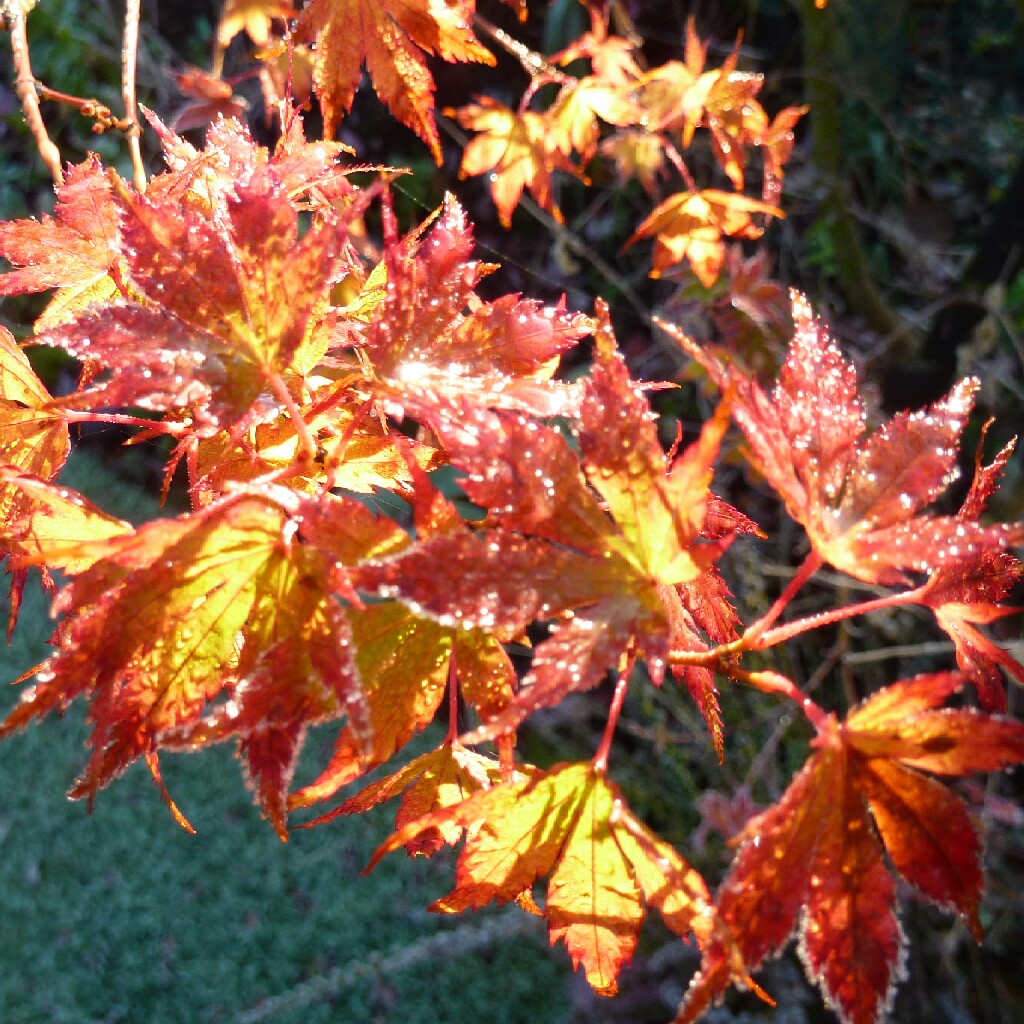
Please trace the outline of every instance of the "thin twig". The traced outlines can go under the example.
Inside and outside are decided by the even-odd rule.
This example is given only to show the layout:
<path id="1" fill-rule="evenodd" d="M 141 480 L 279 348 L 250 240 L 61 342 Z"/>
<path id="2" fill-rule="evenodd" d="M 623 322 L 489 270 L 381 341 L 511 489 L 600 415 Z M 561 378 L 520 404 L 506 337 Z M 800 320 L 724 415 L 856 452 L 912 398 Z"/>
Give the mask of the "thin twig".
<path id="1" fill-rule="evenodd" d="M 635 653 L 631 652 L 623 669 L 619 674 L 603 736 L 592 762 L 595 772 L 603 772 L 607 770 L 608 759 L 612 739 L 619 716 L 621 712 L 628 687 L 629 679 L 635 663 Z"/>
<path id="2" fill-rule="evenodd" d="M 141 194 L 145 191 L 147 182 L 140 147 L 141 129 L 137 119 L 136 98 L 136 67 L 138 46 L 141 0 L 126 0 L 126 10 L 124 26 L 122 54 L 122 95 L 126 117 L 132 122 L 127 132 L 129 149 L 133 170 L 133 179 L 136 190 Z"/>
<path id="3" fill-rule="evenodd" d="M 56 185 L 63 183 L 62 163 L 59 150 L 49 136 L 39 108 L 38 97 L 30 60 L 25 12 L 16 4 L 12 4 L 7 12 L 8 25 L 10 30 L 12 53 L 16 75 L 15 90 L 19 98 L 26 122 L 32 134 L 41 157 Z"/>
<path id="4" fill-rule="evenodd" d="M 929 641 L 915 644 L 905 644 L 882 647 L 865 651 L 849 652 L 843 653 L 841 661 L 846 665 L 852 666 L 872 663 L 893 658 L 906 658 L 945 655 L 955 652 L 955 646 L 952 641 Z"/>
<path id="5" fill-rule="evenodd" d="M 763 649 L 763 645 L 758 643 L 764 633 L 768 631 L 803 585 L 819 570 L 825 561 L 816 551 L 810 552 L 767 613 L 749 627 L 741 639 L 740 649 Z"/>
<path id="6" fill-rule="evenodd" d="M 476 27 L 500 44 L 508 53 L 516 58 L 531 77 L 542 75 L 551 81 L 564 84 L 575 82 L 574 78 L 566 74 L 546 60 L 544 56 L 534 51 L 492 23 L 481 14 L 475 13 L 474 20 Z"/>
<path id="7" fill-rule="evenodd" d="M 799 634 L 857 616 L 911 604 L 918 603 L 924 590 L 923 586 L 912 590 L 894 593 L 888 596 L 838 608 L 804 617 L 766 631 L 755 637 L 753 642 L 748 642 L 747 633 L 743 637 L 745 649 L 760 650 L 783 643 Z"/>

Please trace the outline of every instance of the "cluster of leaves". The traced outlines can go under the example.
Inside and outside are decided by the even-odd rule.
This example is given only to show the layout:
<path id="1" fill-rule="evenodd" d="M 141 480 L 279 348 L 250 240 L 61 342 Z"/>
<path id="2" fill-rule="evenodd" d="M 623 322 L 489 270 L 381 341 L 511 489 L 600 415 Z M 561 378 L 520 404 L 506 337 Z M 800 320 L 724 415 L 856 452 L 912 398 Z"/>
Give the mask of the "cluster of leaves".
<path id="1" fill-rule="evenodd" d="M 720 68 L 707 67 L 708 44 L 699 40 L 692 20 L 688 23 L 684 58 L 650 68 L 642 67 L 641 40 L 612 32 L 608 4 L 589 3 L 590 29 L 562 51 L 545 58 L 487 23 L 489 34 L 520 61 L 530 80 L 515 110 L 486 95 L 445 113 L 476 134 L 463 151 L 460 176 L 486 175 L 502 225 L 508 227 L 525 190 L 560 222 L 555 179 L 559 173 L 585 181 L 596 158 L 608 163 L 620 182 L 637 181 L 658 202 L 627 243 L 654 238 L 653 277 L 687 262 L 703 286 L 713 286 L 727 256 L 726 238 L 757 239 L 770 219 L 783 215 L 777 204 L 802 107 L 787 107 L 771 119 L 757 100 L 764 76 L 738 69 L 739 43 Z M 301 98 L 315 90 L 329 137 L 352 106 L 364 64 L 375 90 L 395 117 L 421 136 L 439 165 L 443 159 L 434 105 L 434 81 L 425 58 L 432 54 L 451 62 L 496 63 L 473 31 L 473 3 L 312 2 L 303 10 L 288 44 L 271 45 L 292 7 L 277 0 L 253 3 L 228 2 L 218 35 L 222 47 L 244 29 L 266 55 L 259 69 L 268 103 L 280 98 L 288 81 Z M 714 159 L 732 190 L 699 186 L 683 157 L 699 129 L 707 132 Z M 199 110 L 209 118 L 237 103 L 226 82 L 215 81 Z M 761 152 L 761 196 L 745 195 L 751 153 Z M 505 0 L 524 17 L 527 11 L 521 0 Z M 572 73 L 589 64 L 589 73 Z"/>
<path id="2" fill-rule="evenodd" d="M 392 758 L 447 705 L 449 729 L 440 747 L 399 766 L 317 820 L 357 812 L 400 795 L 396 831 L 377 853 L 429 854 L 464 840 L 454 890 L 433 907 L 447 914 L 511 899 L 545 919 L 597 992 L 612 995 L 649 907 L 680 937 L 695 936 L 704 959 L 677 1019 L 691 1022 L 732 983 L 760 991 L 750 974 L 797 930 L 809 974 L 849 1022 L 877 1021 L 901 972 L 905 943 L 896 913 L 896 875 L 959 915 L 980 936 L 980 841 L 962 798 L 935 778 L 996 770 L 1024 761 L 1024 725 L 1007 718 L 1002 669 L 1024 681 L 1024 667 L 977 628 L 1014 610 L 1002 603 L 1024 571 L 1012 552 L 1024 528 L 981 522 L 1012 446 L 982 466 L 958 515 L 927 512 L 951 481 L 976 384 L 968 379 L 924 412 L 900 415 L 870 434 L 855 374 L 800 295 L 793 295 L 795 332 L 774 391 L 668 328 L 722 389 L 722 403 L 691 444 L 664 452 L 643 385 L 631 378 L 602 303 L 593 318 L 511 294 L 485 301 L 477 288 L 492 267 L 473 258 L 473 231 L 455 198 L 405 234 L 392 214 L 388 171 L 357 187 L 338 143 L 306 140 L 299 114 L 284 105 L 278 146 L 263 150 L 235 120 L 216 121 L 200 151 L 148 113 L 168 165 L 140 193 L 93 157 L 65 172 L 54 217 L 0 224 L 0 295 L 54 290 L 31 343 L 59 348 L 81 361 L 81 379 L 70 395 L 50 396 L 12 336 L 0 328 L 0 495 L 14 619 L 27 571 L 67 577 L 54 597 L 56 653 L 37 667 L 0 737 L 79 699 L 89 704 L 89 758 L 70 795 L 91 800 L 133 761 L 144 760 L 180 824 L 190 827 L 161 782 L 160 754 L 233 741 L 264 814 L 284 839 L 290 813 L 321 803 Z M 695 870 L 632 812 L 607 772 L 614 732 L 628 686 L 682 686 L 694 697 L 720 758 L 727 751 L 718 688 L 751 686 L 795 703 L 813 728 L 812 754 L 781 799 L 747 824 L 728 875 L 715 896 Z M 747 145 L 763 146 L 770 178 L 777 181 L 792 117 L 768 124 L 744 76 L 704 70 L 705 49 L 691 32 L 684 61 L 645 76 L 597 18 L 592 32 L 553 63 L 590 58 L 594 74 L 565 81 L 547 116 L 481 102 L 459 113 L 481 131 L 475 153 L 544 116 L 545 160 L 585 161 L 597 143 L 596 121 L 687 136 L 707 126 L 724 169 L 739 188 Z M 452 59 L 485 59 L 468 26 L 472 3 L 379 4 L 313 0 L 299 26 L 320 36 L 313 79 L 330 129 L 342 117 L 363 60 L 383 97 L 431 143 L 432 116 L 420 49 Z M 814 628 L 871 611 L 911 604 L 927 606 L 955 642 L 959 670 L 893 682 L 839 720 L 778 672 L 745 668 L 742 659 Z M 730 416 L 746 436 L 750 460 L 806 531 L 812 551 L 772 610 L 744 628 L 717 561 L 736 535 L 762 532 L 710 488 Z M 96 420 L 138 426 L 138 438 L 171 438 L 167 478 L 184 466 L 192 510 L 132 528 L 59 484 L 72 424 Z M 516 758 L 515 731 L 529 716 L 611 676 L 616 680 L 605 732 L 591 760 L 539 769 Z M 789 601 L 825 562 L 855 579 L 892 588 L 885 596 L 776 626 Z M 667 224 L 688 216 L 722 233 L 706 191 L 658 209 L 637 233 L 657 235 L 663 259 L 698 261 Z M 317 778 L 294 790 L 292 776 L 309 726 L 336 722 L 335 750 Z M 562 355 L 593 334 L 592 371 L 572 384 L 556 377 Z M 374 204 L 383 226 L 380 259 L 366 259 L 362 216 Z M 454 466 L 469 517 L 435 486 L 432 469 Z M 517 677 L 509 645 L 532 646 L 529 669 Z M 942 706 L 970 683 L 982 708 Z M 227 5 L 276 17 L 285 5 Z M 381 494 L 404 511 L 383 515 Z"/>

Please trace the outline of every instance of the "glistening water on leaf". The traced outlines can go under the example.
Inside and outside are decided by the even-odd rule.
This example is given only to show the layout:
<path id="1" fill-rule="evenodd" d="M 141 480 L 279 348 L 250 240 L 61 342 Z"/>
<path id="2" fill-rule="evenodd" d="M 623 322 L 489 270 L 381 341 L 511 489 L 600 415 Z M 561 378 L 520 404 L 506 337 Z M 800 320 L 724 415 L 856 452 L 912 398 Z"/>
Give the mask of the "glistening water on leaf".
<path id="1" fill-rule="evenodd" d="M 952 481 L 980 384 L 969 377 L 920 412 L 898 414 L 874 430 L 855 370 L 800 294 L 792 294 L 793 332 L 774 388 L 724 352 L 739 330 L 727 309 L 758 327 L 786 320 L 762 254 L 740 251 L 783 213 L 779 186 L 803 107 L 762 108 L 762 75 L 742 68 L 738 43 L 717 68 L 691 20 L 680 59 L 654 64 L 617 4 L 587 3 L 589 29 L 541 53 L 476 13 L 474 0 L 313 0 L 297 12 L 279 0 L 224 5 L 219 50 L 244 27 L 265 51 L 255 57 L 273 150 L 231 117 L 215 120 L 198 146 L 144 110 L 167 167 L 145 180 L 131 73 L 123 86 L 134 186 L 94 156 L 55 172 L 55 215 L 0 225 L 0 294 L 54 293 L 25 345 L 49 346 L 77 360 L 51 394 L 11 333 L 0 327 L 0 550 L 14 576 L 12 624 L 27 573 L 54 585 L 52 646 L 0 728 L 1 737 L 76 702 L 87 706 L 87 760 L 70 795 L 89 799 L 140 760 L 181 825 L 164 753 L 231 743 L 273 834 L 288 839 L 290 815 L 331 799 L 316 825 L 399 800 L 394 833 L 376 851 L 430 856 L 462 842 L 453 890 L 431 907 L 445 914 L 511 901 L 538 916 L 599 995 L 617 991 L 652 906 L 675 938 L 695 937 L 702 963 L 677 1019 L 691 1022 L 733 985 L 763 994 L 750 974 L 796 935 L 808 976 L 847 1022 L 877 1024 L 890 1004 L 908 949 L 897 909 L 898 880 L 958 915 L 976 939 L 983 921 L 981 839 L 964 796 L 943 781 L 1024 761 L 1024 726 L 1009 718 L 1001 673 L 1024 673 L 1006 639 L 984 634 L 1010 614 L 1024 526 L 984 520 L 1013 444 L 983 463 L 957 515 L 933 509 Z M 679 289 L 669 305 L 717 304 L 722 346 L 714 350 L 674 333 L 723 393 L 713 412 L 626 358 L 647 342 L 636 327 L 616 336 L 608 303 L 581 297 L 582 275 L 540 299 L 501 288 L 478 252 L 471 202 L 447 195 L 410 226 L 391 190 L 402 169 L 352 163 L 363 111 L 349 117 L 363 67 L 378 96 L 442 164 L 433 82 L 444 63 L 493 62 L 477 33 L 523 69 L 521 94 L 484 95 L 448 113 L 469 132 L 460 174 L 486 174 L 502 226 L 525 204 L 649 318 L 636 284 L 650 271 Z M 636 813 L 655 802 L 627 786 L 654 759 L 686 764 L 686 797 L 724 771 L 755 786 L 765 808 L 747 824 L 715 898 L 693 866 Z M 134 527 L 61 483 L 73 431 L 90 422 L 128 429 L 131 443 L 152 443 L 168 486 L 180 469 L 191 505 Z M 856 676 L 844 661 L 842 686 L 822 685 L 853 634 L 829 638 L 836 623 L 917 605 L 952 638 L 960 673 Z M 808 555 L 775 596 L 763 566 L 731 549 L 768 539 L 733 497 L 789 544 L 772 496 L 807 533 Z M 41 149 L 52 156 L 39 115 L 20 6 L 10 9 L 19 98 Z M 790 780 L 772 747 L 798 711 L 813 734 L 804 767 Z M 644 730 L 628 716 L 655 695 L 687 728 Z M 663 792 L 649 820 L 685 843 L 680 792 Z M 193 77 L 215 101 L 240 107 L 219 61 Z M 572 753 L 550 722 L 573 714 L 570 697 L 585 708 Z M 622 275 L 592 247 L 607 242 L 635 264 Z M 536 281 L 560 260 L 555 250 L 519 271 Z M 312 138 L 317 116 L 299 108 L 316 91 L 326 138 Z M 762 750 L 750 704 L 776 734 Z M 636 772 L 629 760 L 649 736 L 655 750 Z M 851 580 L 873 589 L 871 597 L 845 604 Z M 583 201 L 618 174 L 624 188 Z M 128 5 L 125 69 L 135 45 Z M 529 728 L 559 737 L 546 752 Z"/>

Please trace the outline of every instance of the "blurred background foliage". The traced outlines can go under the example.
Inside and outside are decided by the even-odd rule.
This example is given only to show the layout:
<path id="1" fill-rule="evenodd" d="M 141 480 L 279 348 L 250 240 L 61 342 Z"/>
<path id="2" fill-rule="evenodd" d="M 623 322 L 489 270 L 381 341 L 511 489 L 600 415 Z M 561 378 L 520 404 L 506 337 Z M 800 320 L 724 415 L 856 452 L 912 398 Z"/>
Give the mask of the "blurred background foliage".
<path id="1" fill-rule="evenodd" d="M 83 723 L 73 713 L 0 747 L 0 1019 L 7 1021 L 437 1021 L 488 1016 L 511 1022 L 655 1022 L 669 1017 L 697 958 L 652 922 L 616 1001 L 596 1000 L 531 924 L 502 914 L 439 922 L 422 910 L 445 887 L 447 865 L 387 860 L 368 880 L 355 877 L 388 824 L 386 814 L 300 833 L 283 848 L 253 810 L 225 751 L 174 760 L 165 774 L 201 832 L 193 839 L 176 831 L 143 772 L 134 772 L 101 797 L 92 816 L 60 797 L 82 760 Z M 787 215 L 757 245 L 737 250 L 734 270 L 760 252 L 757 274 L 807 291 L 862 370 L 876 413 L 924 403 L 968 371 L 983 379 L 982 415 L 997 414 L 990 453 L 1024 425 L 1024 19 L 1019 0 L 830 0 L 827 36 L 806 32 L 810 0 L 621 0 L 651 66 L 679 56 L 686 22 L 692 16 L 717 66 L 742 33 L 741 67 L 765 73 L 761 99 L 769 113 L 810 98 L 815 105 L 799 127 L 782 203 Z M 396 206 L 407 225 L 420 220 L 451 189 L 469 209 L 482 257 L 503 266 L 485 286 L 590 308 L 597 294 L 611 301 L 619 338 L 636 376 L 697 383 L 656 397 L 668 444 L 679 424 L 690 438 L 715 399 L 651 330 L 650 313 L 672 316 L 706 343 L 735 342 L 770 378 L 785 343 L 785 323 L 751 318 L 734 300 L 737 275 L 707 290 L 687 271 L 648 279 L 649 252 L 621 247 L 651 206 L 643 190 L 595 164 L 589 185 L 563 178 L 558 185 L 564 228 L 525 202 L 508 230 L 500 227 L 483 180 L 459 181 L 460 129 L 441 118 L 446 160 L 440 168 L 364 87 L 341 131 L 361 162 L 412 168 L 397 186 Z M 728 756 L 720 766 L 689 696 L 670 686 L 633 686 L 610 769 L 638 811 L 715 883 L 729 860 L 728 836 L 751 810 L 778 797 L 806 755 L 807 727 L 766 696 L 730 690 L 723 694 Z M 1024 1018 L 1024 817 L 1018 780 L 1002 776 L 963 789 L 987 825 L 986 944 L 978 949 L 959 923 L 905 895 L 911 958 L 893 1017 L 904 1024 L 1014 1024 Z M 906 610 L 848 623 L 765 654 L 766 662 L 802 681 L 826 707 L 839 709 L 895 678 L 950 665 L 953 654 L 925 617 Z M 46 85 L 119 108 L 121 5 L 109 0 L 41 0 L 28 19 L 35 73 Z M 763 610 L 783 586 L 804 540 L 738 458 L 727 449 L 715 488 L 768 531 L 770 541 L 739 540 L 724 567 L 745 622 Z M 139 99 L 166 118 L 182 106 L 171 71 L 208 65 L 219 6 L 211 0 L 144 3 Z M 66 480 L 118 515 L 149 517 L 161 454 L 123 448 L 114 430 L 82 436 Z M 52 209 L 52 188 L 20 117 L 7 48 L 0 45 L 0 219 Z M 523 755 L 541 764 L 592 754 L 608 699 L 597 691 L 535 718 L 522 740 Z M 780 1001 L 776 1012 L 738 993 L 708 1018 L 716 1023 L 769 1019 L 790 1024 L 831 1020 L 790 954 L 768 969 L 762 982 Z M 485 17 L 546 54 L 568 45 L 588 24 L 577 0 L 534 1 L 525 27 L 497 0 L 478 0 Z M 514 107 L 528 80 L 517 62 L 500 52 L 498 70 L 434 63 L 439 110 L 484 92 Z M 67 162 L 95 151 L 128 178 L 127 151 L 117 135 L 96 136 L 75 112 L 44 102 L 44 116 Z M 41 593 L 30 597 L 14 646 L 0 653 L 9 680 L 45 656 L 50 625 Z M 790 611 L 795 615 L 863 595 L 860 586 L 820 574 Z M 1022 518 L 1024 482 L 1019 456 L 1010 466 L 995 515 Z M 24 337 L 39 307 L 34 298 L 0 301 L 0 322 Z M 258 85 L 242 81 L 255 134 L 269 144 Z M 225 73 L 242 74 L 251 64 L 251 47 L 239 36 L 226 54 Z M 699 180 L 714 182 L 714 160 L 698 143 L 687 155 Z M 1019 620 L 1010 619 L 999 640 L 1020 645 Z M 41 358 L 51 386 L 70 368 Z M 1021 714 L 1020 691 L 1010 688 L 1011 708 Z M 330 736 L 308 750 L 323 757 Z M 971 463 L 976 425 L 964 444 Z"/>

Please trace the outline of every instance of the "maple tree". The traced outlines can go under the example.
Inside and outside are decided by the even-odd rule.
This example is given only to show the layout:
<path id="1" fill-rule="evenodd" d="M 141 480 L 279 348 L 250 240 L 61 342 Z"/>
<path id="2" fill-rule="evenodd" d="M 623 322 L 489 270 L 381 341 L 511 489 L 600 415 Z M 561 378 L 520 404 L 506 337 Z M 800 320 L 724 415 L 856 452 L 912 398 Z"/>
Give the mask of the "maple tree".
<path id="1" fill-rule="evenodd" d="M 518 111 L 483 96 L 451 114 L 476 135 L 464 149 L 462 174 L 488 174 L 501 221 L 508 223 L 525 190 L 558 217 L 552 175 L 580 176 L 602 153 L 654 193 L 671 167 L 685 187 L 656 203 L 629 242 L 654 237 L 654 275 L 688 260 L 701 283 L 714 285 L 724 265 L 759 278 L 724 247 L 723 237 L 755 238 L 777 208 L 799 107 L 769 117 L 756 100 L 761 78 L 737 69 L 738 47 L 714 70 L 691 22 L 682 60 L 643 70 L 636 42 L 612 34 L 605 5 L 590 3 L 591 29 L 563 52 L 543 57 L 478 19 L 471 0 L 313 0 L 297 16 L 280 0 L 227 3 L 218 45 L 246 30 L 273 61 L 306 45 L 327 138 L 310 140 L 290 95 L 277 106 L 280 140 L 268 151 L 235 119 L 215 120 L 199 150 L 148 110 L 142 115 L 161 143 L 167 168 L 138 188 L 93 158 L 57 172 L 54 216 L 0 224 L 0 295 L 53 291 L 26 344 L 64 350 L 82 369 L 71 393 L 51 396 L 12 334 L 0 327 L 0 493 L 14 630 L 26 574 L 37 568 L 53 594 L 55 653 L 33 670 L 0 738 L 79 699 L 89 705 L 89 758 L 70 795 L 91 801 L 132 762 L 144 761 L 178 822 L 192 828 L 161 780 L 160 754 L 234 741 L 262 813 L 285 840 L 292 815 L 325 801 L 397 756 L 404 761 L 311 823 L 360 812 L 401 794 L 395 831 L 370 862 L 400 848 L 425 856 L 462 841 L 454 890 L 431 908 L 447 914 L 510 900 L 541 916 L 598 993 L 613 994 L 649 907 L 680 937 L 695 936 L 703 961 L 676 1020 L 692 1021 L 733 983 L 764 994 L 751 975 L 796 932 L 807 972 L 846 1022 L 870 1024 L 886 1011 L 905 958 L 895 879 L 957 913 L 980 940 L 981 842 L 964 799 L 937 778 L 995 771 L 1024 761 L 1024 725 L 1008 717 L 1002 671 L 1024 683 L 1024 665 L 978 628 L 1010 614 L 1024 525 L 982 521 L 1013 443 L 983 465 L 956 515 L 928 511 L 952 481 L 977 382 L 968 379 L 924 411 L 900 414 L 871 432 L 856 373 L 801 294 L 792 293 L 793 334 L 773 391 L 739 363 L 662 325 L 722 391 L 718 407 L 690 443 L 663 450 L 649 398 L 618 349 L 608 307 L 598 299 L 593 316 L 511 294 L 485 300 L 477 288 L 493 267 L 475 258 L 472 228 L 456 197 L 403 232 L 389 191 L 397 170 L 343 162 L 347 148 L 331 140 L 366 68 L 380 98 L 440 156 L 427 52 L 449 61 L 493 61 L 472 25 L 516 55 L 532 78 Z M 807 761 L 780 798 L 747 822 L 718 893 L 634 813 L 608 771 L 627 689 L 678 684 L 694 698 L 719 759 L 729 756 L 720 703 L 744 687 L 793 703 L 814 732 Z M 797 680 L 765 667 L 759 653 L 855 615 L 919 604 L 954 641 L 958 669 L 891 682 L 843 715 L 820 708 Z M 192 508 L 134 528 L 60 485 L 74 424 L 116 422 L 169 441 L 165 488 L 183 465 Z M 737 535 L 764 536 L 761 528 L 711 489 L 730 420 L 743 432 L 747 460 L 806 533 L 811 551 L 767 613 L 744 626 L 720 560 Z M 539 769 L 516 756 L 516 731 L 534 714 L 612 677 L 615 682 L 604 731 L 591 759 Z M 822 565 L 886 591 L 881 596 L 781 622 L 800 590 Z M 335 722 L 335 749 L 316 779 L 292 788 L 308 728 Z M 726 188 L 699 188 L 682 158 L 698 130 L 706 130 Z M 440 747 L 409 759 L 406 745 L 445 709 L 449 726 Z M 571 381 L 557 375 L 561 357 L 592 336 L 590 372 Z M 752 151 L 761 150 L 761 196 L 744 194 Z M 365 245 L 363 216 L 372 209 L 381 226 L 379 250 Z M 443 464 L 457 471 L 457 503 L 432 473 Z M 403 513 L 384 515 L 379 495 L 398 498 Z M 529 651 L 529 667 L 517 673 L 512 647 Z M 638 133 L 658 141 L 644 164 Z"/>

